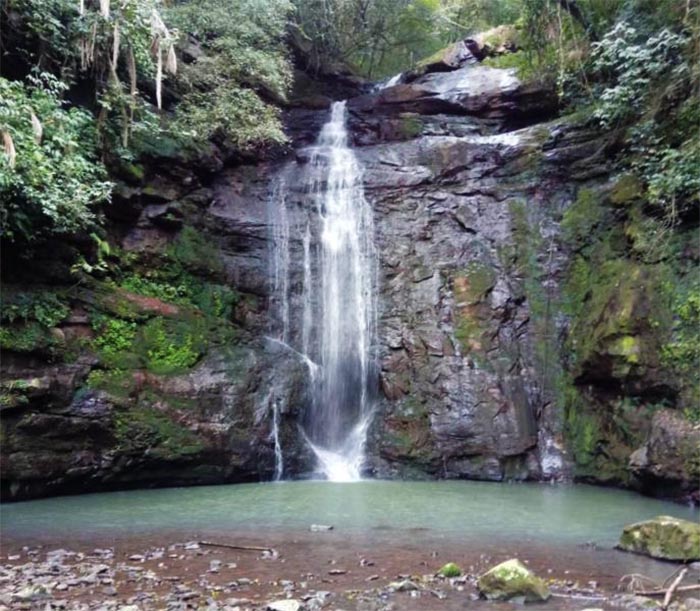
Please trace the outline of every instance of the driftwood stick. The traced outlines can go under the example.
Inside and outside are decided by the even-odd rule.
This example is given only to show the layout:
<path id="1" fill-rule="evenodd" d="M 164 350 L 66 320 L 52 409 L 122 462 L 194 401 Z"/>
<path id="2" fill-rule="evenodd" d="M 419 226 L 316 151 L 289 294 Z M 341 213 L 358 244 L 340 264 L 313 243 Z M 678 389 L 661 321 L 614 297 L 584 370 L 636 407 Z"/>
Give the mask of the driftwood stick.
<path id="1" fill-rule="evenodd" d="M 249 551 L 258 551 L 265 552 L 265 551 L 273 553 L 276 551 L 271 547 L 251 546 L 247 546 L 216 542 L 206 541 L 198 541 L 199 545 L 203 546 L 218 547 L 240 550 Z"/>
<path id="2" fill-rule="evenodd" d="M 635 590 L 634 594 L 644 596 L 657 596 L 664 595 L 669 591 L 664 589 L 660 589 L 662 590 L 636 591 Z M 697 585 L 679 586 L 675 588 L 675 592 L 684 592 L 695 591 L 700 590 L 700 584 Z"/>
<path id="3" fill-rule="evenodd" d="M 686 571 L 687 569 L 681 565 L 667 577 L 663 582 L 657 589 L 661 589 L 668 588 L 670 584 L 674 581 L 679 572 Z"/>
<path id="4" fill-rule="evenodd" d="M 644 589 L 646 587 L 650 589 L 659 589 L 663 587 L 663 583 L 661 586 L 654 580 L 645 575 L 637 573 L 627 574 L 620 578 L 618 586 L 619 591 L 623 588 L 629 592 L 633 592 Z"/>
<path id="5" fill-rule="evenodd" d="M 689 569 L 685 568 L 681 570 L 676 578 L 671 584 L 666 593 L 662 605 L 662 609 L 666 610 L 672 599 L 673 595 L 675 591 L 679 586 Z"/>

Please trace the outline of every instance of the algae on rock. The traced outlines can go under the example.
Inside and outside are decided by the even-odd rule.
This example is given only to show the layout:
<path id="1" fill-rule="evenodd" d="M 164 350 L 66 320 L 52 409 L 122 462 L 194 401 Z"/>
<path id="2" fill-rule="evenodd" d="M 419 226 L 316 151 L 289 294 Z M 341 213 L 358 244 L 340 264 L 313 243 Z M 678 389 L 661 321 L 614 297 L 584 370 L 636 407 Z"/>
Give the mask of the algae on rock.
<path id="1" fill-rule="evenodd" d="M 477 586 L 482 596 L 490 600 L 504 600 L 521 599 L 527 602 L 533 602 L 546 601 L 550 596 L 550 592 L 545 582 L 531 571 L 518 559 L 511 559 L 494 567 L 479 577 Z"/>
<path id="2" fill-rule="evenodd" d="M 623 550 L 642 554 L 661 559 L 687 562 L 700 559 L 700 524 L 693 522 L 669 516 L 658 516 L 653 519 L 633 524 L 625 527 L 619 541 L 618 548 Z"/>

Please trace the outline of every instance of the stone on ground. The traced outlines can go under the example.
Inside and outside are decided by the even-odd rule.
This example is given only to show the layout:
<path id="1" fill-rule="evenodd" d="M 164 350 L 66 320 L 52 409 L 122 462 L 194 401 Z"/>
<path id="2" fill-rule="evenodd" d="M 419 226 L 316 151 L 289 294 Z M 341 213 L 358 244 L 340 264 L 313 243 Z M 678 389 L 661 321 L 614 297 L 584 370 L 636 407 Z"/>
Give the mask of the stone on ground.
<path id="1" fill-rule="evenodd" d="M 293 599 L 285 599 L 268 603 L 267 608 L 268 611 L 300 611 L 301 607 L 301 603 L 297 600 Z"/>
<path id="2" fill-rule="evenodd" d="M 657 516 L 656 518 L 626 526 L 621 535 L 618 548 L 627 551 L 638 553 L 665 560 L 684 561 L 700 560 L 700 524 L 693 522 L 669 516 Z"/>
<path id="3" fill-rule="evenodd" d="M 550 592 L 544 581 L 538 577 L 517 559 L 511 559 L 494 567 L 478 578 L 478 588 L 482 596 L 490 600 L 503 600 L 522 599 L 526 602 L 546 601 L 550 596 Z"/>

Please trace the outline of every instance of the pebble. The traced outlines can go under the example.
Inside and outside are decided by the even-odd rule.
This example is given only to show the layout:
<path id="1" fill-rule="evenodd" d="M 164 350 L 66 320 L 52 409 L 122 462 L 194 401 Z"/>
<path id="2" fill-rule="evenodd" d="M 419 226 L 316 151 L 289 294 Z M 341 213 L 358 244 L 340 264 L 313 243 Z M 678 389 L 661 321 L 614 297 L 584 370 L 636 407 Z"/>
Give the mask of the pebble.
<path id="1" fill-rule="evenodd" d="M 397 582 L 393 582 L 389 584 L 389 588 L 399 592 L 415 591 L 419 589 L 418 585 L 412 581 L 407 579 Z"/>
<path id="2" fill-rule="evenodd" d="M 267 604 L 267 611 L 300 611 L 301 607 L 301 603 L 297 600 L 293 599 L 285 599 L 271 602 Z"/>

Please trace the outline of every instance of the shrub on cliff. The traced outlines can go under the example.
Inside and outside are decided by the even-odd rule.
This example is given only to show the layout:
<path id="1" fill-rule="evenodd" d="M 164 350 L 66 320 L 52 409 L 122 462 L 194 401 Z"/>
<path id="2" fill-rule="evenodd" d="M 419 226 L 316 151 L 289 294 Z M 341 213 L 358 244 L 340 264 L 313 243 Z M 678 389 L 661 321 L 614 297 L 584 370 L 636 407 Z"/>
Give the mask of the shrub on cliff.
<path id="1" fill-rule="evenodd" d="M 30 75 L 26 82 L 10 81 L 0 77 L 0 127 L 5 147 L 0 156 L 0 212 L 4 237 L 11 240 L 31 241 L 50 234 L 66 234 L 87 228 L 94 220 L 93 205 L 108 200 L 111 187 L 104 167 L 98 157 L 95 126 L 91 114 L 78 108 L 66 108 L 59 97 L 66 86 L 48 73 Z"/>

